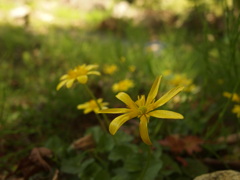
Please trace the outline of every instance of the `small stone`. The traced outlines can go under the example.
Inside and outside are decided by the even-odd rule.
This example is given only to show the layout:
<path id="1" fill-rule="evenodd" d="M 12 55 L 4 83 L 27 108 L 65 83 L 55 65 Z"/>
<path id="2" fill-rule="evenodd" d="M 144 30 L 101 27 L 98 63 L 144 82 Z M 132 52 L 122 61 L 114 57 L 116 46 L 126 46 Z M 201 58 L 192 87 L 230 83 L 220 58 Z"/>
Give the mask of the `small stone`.
<path id="1" fill-rule="evenodd" d="M 204 174 L 193 179 L 196 180 L 240 180 L 240 172 L 235 171 L 231 170 L 224 170 L 222 171 L 218 171 L 206 174 Z"/>

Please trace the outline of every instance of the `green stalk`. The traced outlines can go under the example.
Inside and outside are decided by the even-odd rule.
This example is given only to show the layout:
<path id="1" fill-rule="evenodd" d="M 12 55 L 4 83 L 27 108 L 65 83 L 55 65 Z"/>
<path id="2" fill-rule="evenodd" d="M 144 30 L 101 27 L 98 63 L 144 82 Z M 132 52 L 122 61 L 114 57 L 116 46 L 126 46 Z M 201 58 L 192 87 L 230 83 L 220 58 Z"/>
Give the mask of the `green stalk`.
<path id="1" fill-rule="evenodd" d="M 101 106 L 100 105 L 97 100 L 97 99 L 93 93 L 92 92 L 90 88 L 85 84 L 84 85 L 84 86 L 86 90 L 91 97 L 96 103 L 100 111 L 101 110 L 102 110 Z M 110 124 L 110 123 L 106 115 L 104 114 L 102 114 L 104 120 L 107 126 Z M 100 119 L 100 116 L 96 114 L 96 117 L 97 115 Z M 105 127 L 104 129 L 106 129 Z"/>
<path id="2" fill-rule="evenodd" d="M 161 119 L 160 123 L 159 121 L 155 128 L 153 132 L 153 136 L 156 136 L 160 130 L 162 126 L 163 122 Z"/>
<path id="3" fill-rule="evenodd" d="M 227 54 L 228 52 L 229 61 L 226 62 L 228 63 L 230 62 L 229 72 L 226 72 L 229 74 L 233 76 L 234 77 L 238 77 L 238 73 L 239 73 L 238 69 L 237 56 L 236 52 L 238 51 L 238 47 L 240 32 L 239 33 L 240 21 L 240 16 L 238 15 L 234 15 L 234 8 L 236 4 L 234 2 L 236 1 L 233 1 L 234 5 L 233 3 L 233 7 L 229 7 L 226 0 L 224 1 L 223 2 L 223 8 L 226 9 L 225 12 L 226 31 L 226 37 L 227 37 L 229 41 L 226 48 L 228 49 Z"/>
<path id="4" fill-rule="evenodd" d="M 148 170 L 151 158 L 151 146 L 148 146 L 147 157 L 147 162 L 143 170 L 140 175 L 139 180 L 144 180 L 145 175 L 147 170 Z"/>
<path id="5" fill-rule="evenodd" d="M 104 131 L 108 131 L 107 130 L 105 126 L 102 121 L 102 120 L 98 114 L 96 112 L 95 114 L 96 116 L 100 125 Z"/>
<path id="6" fill-rule="evenodd" d="M 240 83 L 240 81 L 238 81 L 234 89 L 233 88 L 232 96 L 228 99 L 227 103 L 224 104 L 226 105 L 224 105 L 222 110 L 219 114 L 217 121 L 213 128 L 211 128 L 211 129 L 207 134 L 205 137 L 207 139 L 213 134 L 220 124 L 223 126 L 223 117 L 226 112 L 229 105 L 233 96 L 233 95 L 236 91 L 237 90 Z"/>
<path id="7" fill-rule="evenodd" d="M 97 154 L 97 151 L 92 150 L 87 152 L 91 154 L 89 155 L 93 155 L 94 158 L 98 161 L 99 161 L 103 168 L 104 166 L 104 169 L 108 169 L 107 163 Z"/>

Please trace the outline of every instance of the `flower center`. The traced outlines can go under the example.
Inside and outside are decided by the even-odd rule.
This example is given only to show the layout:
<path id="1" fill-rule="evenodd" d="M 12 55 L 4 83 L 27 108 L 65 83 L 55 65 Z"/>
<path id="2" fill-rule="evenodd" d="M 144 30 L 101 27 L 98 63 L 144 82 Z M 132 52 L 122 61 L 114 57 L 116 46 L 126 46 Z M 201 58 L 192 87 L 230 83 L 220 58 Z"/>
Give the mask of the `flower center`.
<path id="1" fill-rule="evenodd" d="M 141 106 L 137 109 L 139 109 L 139 114 L 142 115 L 146 114 L 147 113 L 147 109 L 146 106 Z"/>
<path id="2" fill-rule="evenodd" d="M 98 106 L 94 100 L 92 100 L 89 102 L 89 106 L 93 109 L 97 108 Z"/>

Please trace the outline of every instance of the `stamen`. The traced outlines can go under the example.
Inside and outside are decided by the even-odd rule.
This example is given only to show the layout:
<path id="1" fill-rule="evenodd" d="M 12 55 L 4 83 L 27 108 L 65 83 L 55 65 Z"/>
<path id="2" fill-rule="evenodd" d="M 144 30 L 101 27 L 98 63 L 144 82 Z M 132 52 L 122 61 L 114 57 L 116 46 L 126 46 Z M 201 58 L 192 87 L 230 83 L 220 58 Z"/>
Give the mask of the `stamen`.
<path id="1" fill-rule="evenodd" d="M 140 111 L 140 113 L 141 115 L 146 114 L 147 110 L 148 109 L 144 106 L 142 106 L 138 108 Z"/>

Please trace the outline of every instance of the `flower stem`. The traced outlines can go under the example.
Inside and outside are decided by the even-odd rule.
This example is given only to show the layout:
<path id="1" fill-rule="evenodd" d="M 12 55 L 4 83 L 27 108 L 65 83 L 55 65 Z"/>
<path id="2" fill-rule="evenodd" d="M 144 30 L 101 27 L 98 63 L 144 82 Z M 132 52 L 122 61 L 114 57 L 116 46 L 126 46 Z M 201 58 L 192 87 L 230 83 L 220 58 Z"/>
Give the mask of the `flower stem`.
<path id="1" fill-rule="evenodd" d="M 102 109 L 100 105 L 97 100 L 97 99 L 93 93 L 92 92 L 90 88 L 85 84 L 84 85 L 84 86 L 86 90 L 91 97 L 96 103 L 100 111 Z M 106 115 L 104 114 L 102 114 L 104 120 L 107 126 L 110 124 L 110 123 Z M 98 114 L 96 113 L 95 113 L 98 118 L 100 118 Z M 100 124 L 102 124 L 101 122 Z M 105 127 L 104 129 L 106 129 Z"/>
<path id="2" fill-rule="evenodd" d="M 153 136 L 156 136 L 160 130 L 163 124 L 163 121 L 159 121 L 157 125 L 155 127 L 153 134 Z"/>
<path id="3" fill-rule="evenodd" d="M 224 126 L 225 128 L 223 119 L 225 112 L 226 114 L 227 109 L 230 104 L 232 97 L 233 99 L 233 94 L 237 91 L 239 84 L 240 86 L 240 81 L 238 81 L 235 86 L 233 90 L 232 96 L 228 99 L 227 103 L 224 104 L 221 112 L 219 113 L 218 118 L 216 122 L 212 128 L 207 132 L 209 133 L 206 133 L 205 138 L 205 139 L 209 139 L 216 131 L 219 126 L 222 125 L 223 128 Z"/>
<path id="4" fill-rule="evenodd" d="M 95 114 L 96 116 L 100 125 L 104 131 L 108 131 L 107 130 L 102 120 L 98 114 L 96 112 Z"/>
<path id="5" fill-rule="evenodd" d="M 147 162 L 142 172 L 141 172 L 139 180 L 144 180 L 145 178 L 144 179 L 147 170 L 148 170 L 151 158 L 151 146 L 148 146 L 147 157 Z"/>

